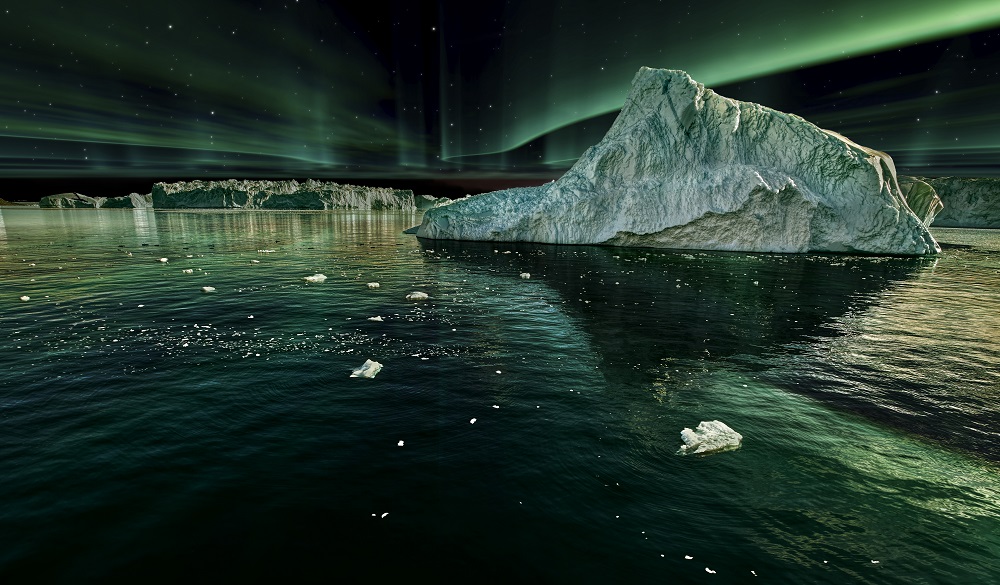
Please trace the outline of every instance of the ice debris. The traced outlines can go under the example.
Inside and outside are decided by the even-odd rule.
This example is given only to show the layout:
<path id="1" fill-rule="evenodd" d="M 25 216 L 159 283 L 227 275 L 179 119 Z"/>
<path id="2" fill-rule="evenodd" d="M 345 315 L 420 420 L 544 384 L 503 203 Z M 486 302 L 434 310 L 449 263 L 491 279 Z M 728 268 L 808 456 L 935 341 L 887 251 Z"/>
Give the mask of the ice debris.
<path id="1" fill-rule="evenodd" d="M 380 287 L 380 283 L 376 282 L 370 282 L 366 284 L 368 288 L 371 289 L 379 288 Z"/>
<path id="2" fill-rule="evenodd" d="M 217 288 L 210 286 L 202 286 L 202 291 L 206 293 L 215 292 Z"/>
<path id="3" fill-rule="evenodd" d="M 382 322 L 385 320 L 380 316 L 376 316 L 372 317 L 367 318 L 369 321 L 378 322 Z"/>
<path id="4" fill-rule="evenodd" d="M 374 378 L 382 368 L 384 366 L 378 362 L 368 359 L 367 359 L 361 367 L 353 371 L 350 377 Z"/>
<path id="5" fill-rule="evenodd" d="M 698 454 L 722 452 L 739 448 L 743 437 L 723 422 L 717 420 L 700 422 L 696 429 L 684 428 L 681 432 L 681 439 L 685 444 L 680 447 L 677 454 Z"/>
<path id="6" fill-rule="evenodd" d="M 404 297 L 408 300 L 425 300 L 429 298 L 429 295 L 426 293 L 418 291 L 414 291 L 408 294 Z"/>
<path id="7" fill-rule="evenodd" d="M 520 273 L 520 278 L 525 279 L 530 279 L 531 277 L 530 273 L 524 272 L 522 273 Z"/>
<path id="8" fill-rule="evenodd" d="M 397 446 L 402 447 L 404 446 L 404 442 L 403 440 L 399 440 L 397 444 Z"/>
<path id="9" fill-rule="evenodd" d="M 311 276 L 304 277 L 304 281 L 315 283 L 319 283 L 324 282 L 327 278 L 325 275 L 318 273 Z"/>
<path id="10" fill-rule="evenodd" d="M 166 263 L 168 262 L 168 258 L 167 258 L 163 257 L 165 258 L 160 258 L 158 261 L 162 263 Z"/>
<path id="11" fill-rule="evenodd" d="M 183 273 L 187 274 L 191 274 L 193 273 L 193 269 L 189 269 L 191 268 L 187 269 L 183 269 L 182 272 Z"/>
<path id="12" fill-rule="evenodd" d="M 21 302 L 22 301 L 26 301 L 30 300 L 30 296 L 24 295 L 20 297 Z"/>

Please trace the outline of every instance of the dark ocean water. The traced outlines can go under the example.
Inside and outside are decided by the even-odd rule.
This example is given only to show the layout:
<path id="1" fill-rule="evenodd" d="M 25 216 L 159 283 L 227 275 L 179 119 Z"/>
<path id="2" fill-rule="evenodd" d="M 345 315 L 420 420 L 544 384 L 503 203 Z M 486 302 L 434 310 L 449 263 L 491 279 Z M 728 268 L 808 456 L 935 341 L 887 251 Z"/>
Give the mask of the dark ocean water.
<path id="1" fill-rule="evenodd" d="M 1000 583 L 1000 314 L 1000 232 L 979 230 L 934 230 L 946 248 L 937 258 L 913 259 L 671 252 L 635 249 L 423 242 L 401 233 L 419 217 L 403 213 L 173 212 L 2 208 L 0 220 L 0 583 L 355 582 L 984 583 Z M 681 429 L 718 418 L 745 436 L 741 450 L 706 456 L 678 456 Z M 385 365 L 373 380 L 348 376 L 368 358 Z M 411 290 L 431 295 L 425 302 L 404 299 Z M 318 272 L 328 277 L 322 284 L 302 280 Z"/>

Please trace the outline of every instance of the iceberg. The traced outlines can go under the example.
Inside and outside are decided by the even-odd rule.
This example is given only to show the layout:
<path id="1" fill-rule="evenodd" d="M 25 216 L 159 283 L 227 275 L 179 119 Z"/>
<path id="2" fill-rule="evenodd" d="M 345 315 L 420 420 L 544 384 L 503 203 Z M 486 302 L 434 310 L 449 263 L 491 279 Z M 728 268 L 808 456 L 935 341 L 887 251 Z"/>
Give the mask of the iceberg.
<path id="1" fill-rule="evenodd" d="M 935 190 L 944 207 L 933 219 L 933 226 L 938 227 L 1000 228 L 1000 178 L 966 178 L 960 177 L 912 178 L 908 180 L 923 182 Z"/>
<path id="2" fill-rule="evenodd" d="M 151 195 L 134 193 L 121 197 L 92 197 L 76 193 L 63 193 L 43 197 L 39 202 L 39 208 L 149 208 L 153 205 Z"/>
<path id="3" fill-rule="evenodd" d="M 676 453 L 680 454 L 704 454 L 728 451 L 739 448 L 743 437 L 723 422 L 717 420 L 700 422 L 696 429 L 684 428 L 680 434 L 684 443 Z"/>
<path id="4" fill-rule="evenodd" d="M 419 291 L 414 291 L 407 294 L 405 298 L 408 300 L 425 300 L 429 298 L 429 294 Z"/>
<path id="5" fill-rule="evenodd" d="M 160 182 L 153 185 L 151 196 L 152 206 L 156 209 L 255 209 L 310 210 L 347 209 L 364 210 L 394 210 L 415 211 L 417 207 L 413 191 L 387 188 L 348 185 L 310 180 L 300 183 L 294 180 L 280 181 L 230 180 L 219 181 L 193 181 L 169 183 Z"/>
<path id="6" fill-rule="evenodd" d="M 319 283 L 324 282 L 327 278 L 327 276 L 323 274 L 318 273 L 313 275 L 305 277 L 302 279 L 308 282 L 315 283 Z"/>
<path id="7" fill-rule="evenodd" d="M 859 145 L 834 132 L 821 129 L 798 116 L 719 96 L 682 71 L 644 68 L 636 74 L 621 113 L 601 142 L 587 150 L 570 170 L 556 181 L 538 187 L 516 188 L 473 196 L 427 210 L 415 234 L 427 239 L 584 244 L 785 253 L 823 252 L 916 255 L 940 252 L 938 244 L 901 193 L 893 161 L 887 154 Z"/>
<path id="8" fill-rule="evenodd" d="M 379 373 L 383 366 L 379 362 L 367 359 L 361 367 L 353 371 L 350 377 L 373 378 Z"/>

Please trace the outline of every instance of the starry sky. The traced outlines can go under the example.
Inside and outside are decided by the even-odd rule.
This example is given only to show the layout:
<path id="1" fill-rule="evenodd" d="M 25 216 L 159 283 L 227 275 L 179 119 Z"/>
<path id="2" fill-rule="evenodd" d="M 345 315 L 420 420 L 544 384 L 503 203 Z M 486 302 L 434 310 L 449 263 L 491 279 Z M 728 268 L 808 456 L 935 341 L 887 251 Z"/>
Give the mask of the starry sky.
<path id="1" fill-rule="evenodd" d="M 1000 3 L 996 0 L 846 0 L 820 3 L 761 0 L 742 2 L 535 0 L 390 1 L 114 0 L 0 0 L 0 180 L 90 179 L 298 178 L 449 182 L 469 187 L 541 182 L 558 176 L 609 129 L 639 66 L 682 69 L 720 94 L 799 114 L 811 122 L 892 155 L 902 174 L 987 176 L 1000 174 Z"/>

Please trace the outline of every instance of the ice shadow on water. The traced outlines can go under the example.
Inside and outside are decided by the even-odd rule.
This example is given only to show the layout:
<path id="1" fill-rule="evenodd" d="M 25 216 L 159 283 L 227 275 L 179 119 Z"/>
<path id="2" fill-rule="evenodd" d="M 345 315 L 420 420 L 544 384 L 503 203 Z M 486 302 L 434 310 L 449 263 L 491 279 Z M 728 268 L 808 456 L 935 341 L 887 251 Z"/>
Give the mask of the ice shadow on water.
<path id="1" fill-rule="evenodd" d="M 540 282 L 558 293 L 566 313 L 579 323 L 598 353 L 605 376 L 624 383 L 648 384 L 658 377 L 667 364 L 722 361 L 737 357 L 796 352 L 796 347 L 816 339 L 841 335 L 837 320 L 844 315 L 866 309 L 885 292 L 934 264 L 934 259 L 819 255 L 782 255 L 571 246 L 421 241 L 424 249 L 444 249 L 458 262 L 518 279 L 520 273 L 530 273 L 532 282 Z"/>

